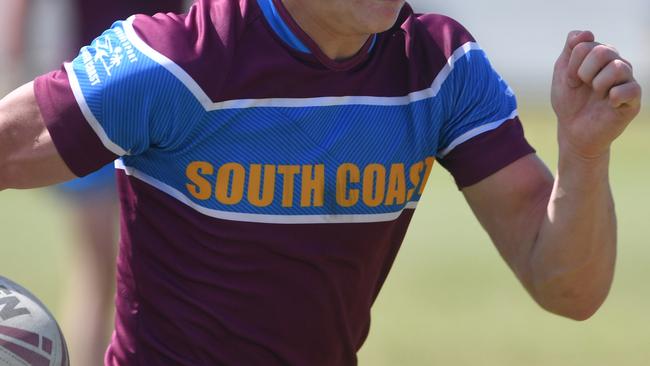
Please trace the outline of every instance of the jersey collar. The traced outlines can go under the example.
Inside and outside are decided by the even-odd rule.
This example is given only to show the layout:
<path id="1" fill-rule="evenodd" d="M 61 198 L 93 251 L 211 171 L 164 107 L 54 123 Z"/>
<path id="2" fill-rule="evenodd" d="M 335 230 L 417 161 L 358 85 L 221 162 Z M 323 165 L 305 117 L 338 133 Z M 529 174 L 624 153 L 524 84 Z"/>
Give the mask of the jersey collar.
<path id="1" fill-rule="evenodd" d="M 377 39 L 377 35 L 372 35 L 357 54 L 351 58 L 344 61 L 336 61 L 331 59 L 326 55 L 322 51 L 316 43 L 299 26 L 291 16 L 280 0 L 256 0 L 266 20 L 275 34 L 288 46 L 292 49 L 304 55 L 310 55 L 314 57 L 327 68 L 338 71 L 348 70 L 358 65 L 367 59 L 375 44 Z"/>

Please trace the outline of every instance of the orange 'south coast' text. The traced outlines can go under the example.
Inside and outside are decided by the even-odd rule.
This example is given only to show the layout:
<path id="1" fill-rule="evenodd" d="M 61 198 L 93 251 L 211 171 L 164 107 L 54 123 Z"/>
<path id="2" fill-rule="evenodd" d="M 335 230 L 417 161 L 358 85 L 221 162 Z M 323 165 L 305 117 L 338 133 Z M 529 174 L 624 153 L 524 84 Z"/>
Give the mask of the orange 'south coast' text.
<path id="1" fill-rule="evenodd" d="M 259 164 L 243 164 L 231 162 L 218 166 L 206 161 L 194 161 L 186 166 L 187 192 L 196 199 L 203 201 L 213 199 L 224 205 L 236 205 L 246 201 L 252 206 L 261 208 L 276 205 L 286 208 L 297 207 L 322 207 L 325 203 L 327 194 L 335 194 L 335 202 L 338 206 L 347 208 L 362 204 L 368 207 L 403 205 L 411 200 L 414 194 L 421 195 L 435 160 L 432 156 L 408 166 L 403 163 L 395 163 L 388 165 L 374 163 L 361 166 L 351 163 L 345 163 L 336 167 L 335 182 L 327 182 L 325 169 L 331 169 L 323 164 L 289 165 Z M 335 185 L 334 190 L 327 186 L 328 183 Z"/>

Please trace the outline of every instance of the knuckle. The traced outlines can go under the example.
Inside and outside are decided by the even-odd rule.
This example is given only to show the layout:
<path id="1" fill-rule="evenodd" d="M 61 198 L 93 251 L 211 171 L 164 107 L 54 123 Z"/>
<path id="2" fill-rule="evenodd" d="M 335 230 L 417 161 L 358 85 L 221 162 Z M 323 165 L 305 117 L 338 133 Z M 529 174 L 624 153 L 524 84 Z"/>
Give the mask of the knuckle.
<path id="1" fill-rule="evenodd" d="M 574 52 L 578 54 L 585 55 L 589 53 L 594 47 L 593 44 L 583 42 L 581 43 L 580 43 L 574 47 Z"/>
<path id="2" fill-rule="evenodd" d="M 613 50 L 607 46 L 600 44 L 593 48 L 591 52 L 592 54 L 598 61 L 605 62 L 618 57 L 618 54 Z"/>
<path id="3" fill-rule="evenodd" d="M 630 67 L 627 63 L 620 59 L 616 59 L 611 62 L 611 63 L 614 69 L 615 74 L 617 77 L 621 77 L 626 78 L 631 76 L 632 75 L 632 71 Z"/>
<path id="4" fill-rule="evenodd" d="M 575 30 L 571 31 L 567 34 L 567 43 L 569 43 L 570 44 L 575 38 L 581 34 L 581 31 Z"/>
<path id="5" fill-rule="evenodd" d="M 628 60 L 624 58 L 620 57 L 619 56 L 620 61 L 621 61 L 627 65 L 629 67 L 630 71 L 633 71 L 634 69 L 633 64 Z"/>
<path id="6" fill-rule="evenodd" d="M 607 90 L 608 89 L 606 85 L 605 81 L 604 81 L 600 79 L 595 79 L 592 85 L 593 90 L 597 92 L 603 92 Z"/>
<path id="7" fill-rule="evenodd" d="M 632 100 L 639 99 L 641 96 L 642 90 L 640 85 L 636 82 L 632 82 L 627 84 L 618 86 L 612 89 L 611 94 L 614 98 L 621 99 Z"/>
<path id="8" fill-rule="evenodd" d="M 612 78 L 605 76 L 600 75 L 594 79 L 592 84 L 592 88 L 596 91 L 599 92 L 603 92 L 608 90 L 613 87 L 613 82 Z"/>
<path id="9" fill-rule="evenodd" d="M 609 44 L 604 44 L 602 45 L 608 48 L 618 54 L 619 52 L 617 48 L 613 45 Z"/>

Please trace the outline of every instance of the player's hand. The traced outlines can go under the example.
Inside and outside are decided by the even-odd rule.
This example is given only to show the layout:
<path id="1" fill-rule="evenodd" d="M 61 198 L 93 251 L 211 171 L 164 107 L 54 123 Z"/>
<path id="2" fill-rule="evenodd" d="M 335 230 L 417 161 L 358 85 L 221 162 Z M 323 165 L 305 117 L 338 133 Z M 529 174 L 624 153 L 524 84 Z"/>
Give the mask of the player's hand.
<path id="1" fill-rule="evenodd" d="M 622 58 L 613 47 L 595 42 L 594 35 L 590 32 L 573 31 L 569 34 L 563 51 L 555 65 L 552 89 L 552 104 L 558 119 L 558 137 L 561 152 L 568 150 L 572 153 L 587 159 L 596 158 L 607 153 L 611 144 L 624 130 L 640 111 L 641 88 L 634 78 L 631 64 Z"/>

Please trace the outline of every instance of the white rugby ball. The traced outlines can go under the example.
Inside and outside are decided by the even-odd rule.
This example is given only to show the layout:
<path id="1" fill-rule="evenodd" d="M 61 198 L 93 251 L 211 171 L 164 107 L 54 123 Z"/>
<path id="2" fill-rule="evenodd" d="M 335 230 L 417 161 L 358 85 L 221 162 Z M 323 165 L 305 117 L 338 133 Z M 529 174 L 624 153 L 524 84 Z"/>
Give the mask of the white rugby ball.
<path id="1" fill-rule="evenodd" d="M 31 293 L 23 287 L 4 277 L 0 276 L 0 366 L 69 366 L 68 352 L 64 338 L 55 319 L 43 304 Z"/>

